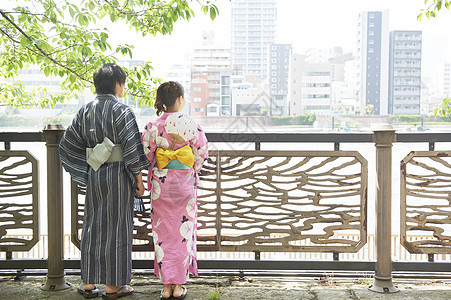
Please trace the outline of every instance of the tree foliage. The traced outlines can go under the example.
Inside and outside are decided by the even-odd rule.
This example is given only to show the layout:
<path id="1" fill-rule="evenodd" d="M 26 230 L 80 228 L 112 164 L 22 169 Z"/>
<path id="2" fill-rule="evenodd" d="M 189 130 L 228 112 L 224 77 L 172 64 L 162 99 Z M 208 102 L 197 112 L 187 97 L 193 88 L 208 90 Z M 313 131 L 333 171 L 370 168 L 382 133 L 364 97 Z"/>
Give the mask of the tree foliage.
<path id="1" fill-rule="evenodd" d="M 449 0 L 425 0 L 424 2 L 426 6 L 426 7 L 422 9 L 419 15 L 417 16 L 418 20 L 422 20 L 420 19 L 425 15 L 428 19 L 437 17 L 437 13 L 444 7 L 449 10 L 450 9 L 451 1 Z"/>
<path id="2" fill-rule="evenodd" d="M 16 107 L 30 107 L 38 105 L 43 107 L 77 97 L 81 91 L 92 86 L 92 73 L 105 63 L 133 57 L 133 46 L 128 44 L 112 46 L 111 35 L 104 23 L 119 23 L 138 33 L 143 37 L 170 34 L 173 30 L 175 22 L 183 19 L 188 21 L 195 15 L 193 7 L 199 3 L 202 12 L 214 20 L 218 13 L 217 7 L 213 4 L 213 0 L 9 0 L 9 8 L 0 8 L 0 75 L 3 79 L 0 85 L 0 104 Z M 158 81 L 153 75 L 153 69 L 149 61 L 140 65 L 124 68 L 128 74 L 127 93 L 144 105 L 152 104 L 152 91 Z M 56 76 L 62 79 L 60 86 L 61 92 L 51 92 L 47 86 L 38 86 L 31 90 L 25 88 L 24 83 L 17 80 L 19 71 L 32 65 L 38 65 L 40 69 L 47 77 Z"/>
<path id="3" fill-rule="evenodd" d="M 438 115 L 442 117 L 447 117 L 451 116 L 451 98 L 445 98 L 440 106 L 441 107 L 436 108 L 434 112 L 435 117 L 439 116 Z"/>
<path id="4" fill-rule="evenodd" d="M 374 106 L 373 104 L 370 104 L 366 105 L 364 109 L 365 113 L 365 115 L 374 115 Z"/>
<path id="5" fill-rule="evenodd" d="M 437 17 L 437 13 L 445 7 L 446 9 L 450 10 L 451 2 L 450 0 L 425 0 L 426 8 L 422 9 L 420 14 L 417 17 L 420 21 L 422 17 L 424 15 L 429 19 Z M 445 98 L 442 103 L 440 107 L 436 108 L 434 112 L 435 116 L 439 115 L 443 117 L 451 116 L 451 98 Z"/>
<path id="6" fill-rule="evenodd" d="M 295 116 L 273 116 L 271 117 L 272 125 L 275 126 L 297 125 L 313 125 L 316 119 L 316 115 L 312 113 L 308 114 Z"/>

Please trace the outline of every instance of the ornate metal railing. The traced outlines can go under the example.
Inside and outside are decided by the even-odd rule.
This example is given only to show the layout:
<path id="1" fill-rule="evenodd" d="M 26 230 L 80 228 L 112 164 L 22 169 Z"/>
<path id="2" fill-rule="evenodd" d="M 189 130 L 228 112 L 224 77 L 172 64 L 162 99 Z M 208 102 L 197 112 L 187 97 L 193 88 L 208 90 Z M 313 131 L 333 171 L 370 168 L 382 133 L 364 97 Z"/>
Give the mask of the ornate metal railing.
<path id="1" fill-rule="evenodd" d="M 366 242 L 367 230 L 366 226 L 367 212 L 367 162 L 358 152 L 332 151 L 307 152 L 293 151 L 210 151 L 210 156 L 200 174 L 201 182 L 198 189 L 198 251 L 274 251 L 357 252 Z M 150 220 L 150 205 L 149 194 L 144 197 L 145 212 L 135 212 L 134 251 L 146 251 L 153 250 Z M 84 189 L 72 182 L 72 242 L 79 247 L 83 217 Z M 360 234 L 360 240 L 339 238 L 339 234 Z M 315 246 L 301 245 L 301 241 L 307 241 Z"/>
<path id="2" fill-rule="evenodd" d="M 144 210 L 134 211 L 134 238 L 133 251 L 153 251 L 154 249 L 153 244 L 152 231 L 150 219 L 150 195 L 146 194 L 142 198 L 144 206 Z M 81 232 L 83 223 L 84 203 L 85 193 L 86 191 L 84 187 L 80 187 L 77 183 L 71 180 L 71 242 L 80 250 L 80 246 Z M 146 177 L 147 173 L 144 171 L 143 176 L 146 186 Z"/>
<path id="3" fill-rule="evenodd" d="M 413 151 L 401 161 L 401 218 L 400 222 L 401 226 L 401 243 L 410 253 L 429 254 L 451 254 L 451 152 L 433 151 Z M 407 237 L 421 233 L 427 237 L 413 241 L 408 241 Z"/>
<path id="4" fill-rule="evenodd" d="M 8 252 L 17 251 L 28 251 L 39 241 L 39 188 L 38 161 L 27 151 L 13 151 L 8 150 L 0 152 L 0 251 Z M 19 234 L 28 234 L 29 238 L 24 238 L 10 237 Z"/>
<path id="5" fill-rule="evenodd" d="M 199 191 L 199 234 L 213 232 L 204 240 L 213 241 L 212 250 L 229 251 L 303 251 L 326 252 L 356 252 L 366 243 L 367 161 L 357 152 L 331 151 L 306 152 L 302 151 L 211 151 L 210 158 L 203 169 L 202 182 Z M 359 241 L 337 238 L 337 233 L 360 233 Z M 315 246 L 300 245 L 302 240 L 307 240 Z"/>
<path id="6" fill-rule="evenodd" d="M 402 244 L 412 253 L 427 253 L 430 259 L 433 254 L 450 253 L 450 185 L 448 152 L 433 152 L 435 142 L 450 142 L 451 133 L 424 133 L 396 134 L 392 128 L 384 127 L 371 133 L 301 133 L 247 133 L 211 133 L 206 136 L 211 143 L 255 143 L 255 151 L 212 151 L 201 175 L 202 181 L 199 191 L 199 251 L 253 251 L 257 253 L 261 251 L 332 252 L 336 254 L 340 252 L 356 252 L 366 242 L 367 164 L 357 151 L 340 151 L 340 143 L 375 143 L 376 153 L 376 260 L 374 265 L 376 287 L 385 290 L 387 281 L 390 290 L 392 265 L 391 260 L 391 148 L 394 142 L 429 142 L 429 152 L 414 152 L 402 161 L 401 200 L 401 226 Z M 38 168 L 36 163 L 25 163 L 26 159 L 22 158 L 20 163 L 11 163 L 7 155 L 10 151 L 11 142 L 46 142 L 47 152 L 48 255 L 48 288 L 58 289 L 57 284 L 64 286 L 62 200 L 62 170 L 57 153 L 59 139 L 64 130 L 57 126 L 50 126 L 41 133 L 0 133 L 0 141 L 4 142 L 5 150 L 0 152 L 2 165 L 0 175 L 0 251 L 19 251 L 4 240 L 13 228 L 19 228 L 17 218 L 21 220 L 23 228 L 29 230 L 32 224 L 38 224 L 37 206 L 32 207 L 37 200 L 38 176 L 35 170 L 19 180 L 11 180 L 10 174 L 15 167 L 31 166 L 32 171 Z M 286 143 L 333 143 L 335 151 L 300 152 L 260 151 L 261 143 Z M 150 250 L 152 246 L 150 222 L 147 211 L 135 214 L 135 238 L 145 242 L 134 246 L 135 251 Z M 73 186 L 72 204 L 76 213 L 72 223 L 73 228 L 72 237 L 75 242 L 81 228 L 83 192 L 79 187 Z M 430 239 L 414 241 L 408 237 L 420 231 L 430 233 Z M 449 270 L 449 264 L 442 266 L 436 263 L 432 265 L 421 264 L 421 268 L 431 270 Z M 282 262 L 277 268 L 297 268 L 302 267 L 291 262 Z M 31 246 L 38 234 L 37 229 L 26 246 L 22 246 L 23 251 Z M 343 233 L 360 234 L 357 240 L 344 237 Z M 248 267 L 268 268 L 267 262 L 259 265 L 247 263 Z M 12 212 L 12 207 L 17 204 L 26 209 L 19 212 Z M 28 199 L 22 203 L 17 196 L 22 193 Z M 416 265 L 404 268 L 410 270 L 417 269 Z M 4 265 L 12 266 L 8 258 Z M 148 206 L 149 202 L 148 195 L 144 202 Z M 23 187 L 14 187 L 20 182 Z M 341 263 L 338 268 L 347 268 Z M 360 266 L 367 269 L 370 264 Z M 34 263 L 41 266 L 41 260 Z M 3 244 L 8 244 L 8 248 L 3 248 Z"/>

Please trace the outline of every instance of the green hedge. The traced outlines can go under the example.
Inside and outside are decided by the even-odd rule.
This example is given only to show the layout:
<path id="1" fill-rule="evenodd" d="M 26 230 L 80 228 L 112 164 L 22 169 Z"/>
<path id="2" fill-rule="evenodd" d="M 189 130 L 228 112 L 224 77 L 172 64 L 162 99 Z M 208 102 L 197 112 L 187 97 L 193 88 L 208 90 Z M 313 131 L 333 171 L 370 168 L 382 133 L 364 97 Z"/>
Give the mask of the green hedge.
<path id="1" fill-rule="evenodd" d="M 418 122 L 422 120 L 422 116 L 418 115 L 392 115 L 391 114 L 390 119 L 392 122 Z"/>
<path id="2" fill-rule="evenodd" d="M 316 119 L 316 115 L 314 114 L 305 114 L 307 115 L 291 116 L 275 116 L 271 117 L 273 127 L 274 126 L 295 125 L 313 125 L 313 124 Z"/>

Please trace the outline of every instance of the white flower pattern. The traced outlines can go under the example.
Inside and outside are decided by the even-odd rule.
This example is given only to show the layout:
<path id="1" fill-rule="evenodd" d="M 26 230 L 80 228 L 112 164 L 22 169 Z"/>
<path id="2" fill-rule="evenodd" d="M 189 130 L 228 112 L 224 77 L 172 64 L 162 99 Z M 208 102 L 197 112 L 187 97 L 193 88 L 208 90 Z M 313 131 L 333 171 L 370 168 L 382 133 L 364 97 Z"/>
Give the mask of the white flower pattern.
<path id="1" fill-rule="evenodd" d="M 196 199 L 192 198 L 188 201 L 186 208 L 186 212 L 187 211 L 189 217 L 193 218 L 195 215 L 196 206 L 195 205 L 195 200 Z"/>
<path id="2" fill-rule="evenodd" d="M 155 249 L 155 257 L 158 263 L 160 263 L 163 259 L 164 255 L 164 251 L 162 247 L 161 247 L 157 244 L 154 245 Z"/>
<path id="3" fill-rule="evenodd" d="M 169 148 L 169 144 L 166 138 L 159 136 L 157 136 L 156 139 L 156 143 L 157 147 L 165 149 L 168 149 Z"/>
<path id="4" fill-rule="evenodd" d="M 192 234 L 194 225 L 192 221 L 187 221 L 183 223 L 182 224 L 180 227 L 180 233 L 184 239 L 188 240 L 192 238 Z"/>
<path id="5" fill-rule="evenodd" d="M 155 176 L 159 178 L 162 177 L 166 176 L 168 173 L 168 169 L 161 169 L 161 171 L 158 167 L 153 169 L 155 170 L 153 171 Z"/>
<path id="6" fill-rule="evenodd" d="M 155 200 L 160 197 L 161 190 L 160 186 L 157 180 L 152 180 L 151 185 L 151 189 L 150 194 L 151 192 L 151 200 Z"/>

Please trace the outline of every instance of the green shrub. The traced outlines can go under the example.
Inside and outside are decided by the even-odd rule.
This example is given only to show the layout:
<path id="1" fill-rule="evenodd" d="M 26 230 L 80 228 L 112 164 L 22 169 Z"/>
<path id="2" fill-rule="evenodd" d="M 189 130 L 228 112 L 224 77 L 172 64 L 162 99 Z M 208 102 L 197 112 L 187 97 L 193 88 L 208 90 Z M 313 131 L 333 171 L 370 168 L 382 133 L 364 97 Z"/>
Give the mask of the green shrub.
<path id="1" fill-rule="evenodd" d="M 291 116 L 275 116 L 271 117 L 273 126 L 277 126 L 296 125 L 313 125 L 313 124 L 316 119 L 316 115 L 314 114 L 305 114 L 307 115 Z"/>
<path id="2" fill-rule="evenodd" d="M 422 117 L 419 115 L 399 115 L 399 121 L 402 122 L 416 122 L 421 121 Z"/>

